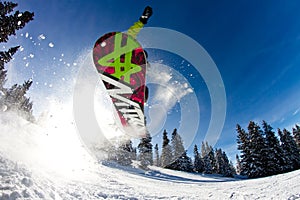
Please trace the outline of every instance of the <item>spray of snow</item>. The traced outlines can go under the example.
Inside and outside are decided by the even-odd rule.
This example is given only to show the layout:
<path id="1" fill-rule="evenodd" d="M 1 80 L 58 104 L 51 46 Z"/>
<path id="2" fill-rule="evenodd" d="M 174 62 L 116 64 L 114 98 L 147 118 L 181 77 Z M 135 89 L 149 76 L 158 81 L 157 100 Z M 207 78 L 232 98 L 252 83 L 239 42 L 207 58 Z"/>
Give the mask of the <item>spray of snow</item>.
<path id="1" fill-rule="evenodd" d="M 43 34 L 41 34 L 38 36 L 38 40 L 45 40 L 46 38 L 47 37 Z"/>
<path id="2" fill-rule="evenodd" d="M 153 63 L 147 72 L 150 79 L 152 83 L 157 83 L 157 84 L 162 86 L 157 89 L 154 96 L 153 101 L 155 101 L 164 106 L 166 109 L 168 111 L 175 106 L 176 103 L 180 101 L 183 97 L 194 91 L 192 89 L 188 84 L 185 79 L 184 81 L 180 74 L 170 67 L 167 67 L 161 63 Z"/>
<path id="3" fill-rule="evenodd" d="M 124 135 L 124 130 L 121 129 L 122 125 L 118 123 L 118 117 L 115 109 L 108 94 L 102 81 L 99 76 L 97 71 L 94 65 L 92 57 L 92 52 L 89 50 L 85 50 L 79 57 L 75 62 L 79 69 L 78 75 L 76 78 L 73 94 L 74 115 L 75 121 L 78 117 L 77 123 L 78 131 L 82 139 L 87 146 L 92 150 L 95 146 L 99 147 L 99 144 L 105 140 Z M 86 128 L 81 129 L 82 125 Z"/>
<path id="4" fill-rule="evenodd" d="M 47 45 L 51 48 L 53 48 L 54 47 L 54 43 L 51 42 Z"/>
<path id="5" fill-rule="evenodd" d="M 0 136 L 0 153 L 13 161 L 22 163 L 37 172 L 41 171 L 49 176 L 54 178 L 71 179 L 83 179 L 90 176 L 90 171 L 93 171 L 95 163 L 97 162 L 85 148 L 77 131 L 76 125 L 73 118 L 73 104 L 72 99 L 73 89 L 77 73 L 76 69 L 68 71 L 70 72 L 67 78 L 57 79 L 53 74 L 53 82 L 62 84 L 51 84 L 51 77 L 43 84 L 36 83 L 37 86 L 47 85 L 53 91 L 36 90 L 30 94 L 35 97 L 34 105 L 34 109 L 38 108 L 37 122 L 33 123 L 26 121 L 15 113 L 0 112 L 0 125 L 1 129 Z M 16 79 L 16 76 L 21 76 L 17 69 L 18 63 L 11 60 L 8 64 L 9 71 L 8 74 L 8 84 L 12 85 Z M 85 54 L 78 57 L 78 62 L 84 58 Z M 33 58 L 36 56 L 32 53 L 26 58 Z M 25 33 L 25 37 L 29 38 L 29 33 Z M 40 39 L 43 40 L 44 36 L 40 34 Z M 58 85 L 64 85 L 64 87 L 58 87 Z M 4 107 L 1 111 L 5 111 Z"/>
<path id="6" fill-rule="evenodd" d="M 165 123 L 168 117 L 168 114 L 177 103 L 179 103 L 181 108 L 181 119 L 178 119 L 178 125 L 180 120 L 180 125 L 179 129 L 182 128 L 185 133 L 191 133 L 191 135 L 186 135 L 186 140 L 187 149 L 194 137 L 197 129 L 199 112 L 198 111 L 198 102 L 193 90 L 186 79 L 178 72 L 174 69 L 166 65 L 162 64 L 162 61 L 154 63 L 151 63 L 151 67 L 147 71 L 147 83 L 156 85 L 155 90 L 149 92 L 153 93 L 153 97 L 148 101 L 149 119 L 147 119 L 149 123 L 148 128 L 151 134 L 155 135 L 161 133 L 162 128 L 164 128 Z M 188 111 L 191 107 L 194 112 L 192 120 L 189 115 L 193 114 Z"/>
<path id="7" fill-rule="evenodd" d="M 89 170 L 94 161 L 91 157 L 83 148 L 75 130 L 73 123 L 70 116 L 70 106 L 66 105 L 61 105 L 54 101 L 48 106 L 51 107 L 50 111 L 42 114 L 36 123 L 31 123 L 22 119 L 14 113 L 5 113 L 1 114 L 0 119 L 1 132 L 0 135 L 0 152 L 12 160 L 22 163 L 35 171 L 40 171 L 42 168 L 42 172 L 47 174 L 52 177 L 73 178 L 84 178 L 86 174 L 82 173 L 82 170 Z"/>

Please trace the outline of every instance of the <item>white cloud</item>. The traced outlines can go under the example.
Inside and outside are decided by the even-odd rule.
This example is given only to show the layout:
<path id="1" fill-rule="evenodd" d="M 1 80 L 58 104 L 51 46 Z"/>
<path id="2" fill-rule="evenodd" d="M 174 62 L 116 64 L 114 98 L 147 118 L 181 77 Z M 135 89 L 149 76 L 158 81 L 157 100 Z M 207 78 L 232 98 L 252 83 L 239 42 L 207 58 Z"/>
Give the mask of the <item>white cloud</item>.
<path id="1" fill-rule="evenodd" d="M 297 109 L 297 111 L 296 109 L 292 115 L 294 116 L 298 114 L 300 110 L 300 108 Z"/>

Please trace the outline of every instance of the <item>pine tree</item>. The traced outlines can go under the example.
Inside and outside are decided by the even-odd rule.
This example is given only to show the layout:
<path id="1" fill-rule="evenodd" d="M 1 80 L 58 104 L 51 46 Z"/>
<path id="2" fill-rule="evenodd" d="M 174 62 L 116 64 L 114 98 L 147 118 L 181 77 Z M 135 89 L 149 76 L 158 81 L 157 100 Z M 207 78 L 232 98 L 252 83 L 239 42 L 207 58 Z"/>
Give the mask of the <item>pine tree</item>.
<path id="1" fill-rule="evenodd" d="M 117 162 L 122 165 L 127 166 L 131 164 L 133 159 L 134 150 L 132 146 L 132 142 L 131 140 L 128 140 L 124 142 L 123 140 L 119 146 L 117 152 Z"/>
<path id="2" fill-rule="evenodd" d="M 149 165 L 152 165 L 153 163 L 153 157 L 152 144 L 151 142 L 152 138 L 149 132 L 147 131 L 146 135 L 143 139 L 142 137 L 138 146 L 139 152 L 139 161 L 141 162 L 141 166 L 145 168 Z"/>
<path id="3" fill-rule="evenodd" d="M 200 173 L 202 173 L 204 170 L 204 164 L 202 159 L 198 151 L 198 148 L 196 144 L 194 147 L 194 171 Z"/>
<path id="4" fill-rule="evenodd" d="M 209 151 L 208 156 L 209 159 L 208 159 L 210 163 L 211 169 L 211 173 L 216 173 L 216 167 L 217 169 L 216 164 L 215 152 L 214 149 L 211 147 L 213 146 L 208 146 L 208 153 Z"/>
<path id="5" fill-rule="evenodd" d="M 7 51 L 2 52 L 1 50 L 0 53 L 0 90 L 3 92 L 5 92 L 4 86 L 7 80 L 6 78 L 7 76 L 7 70 L 5 70 L 5 64 L 9 62 L 12 58 L 12 57 L 17 51 L 19 47 L 20 46 L 16 46 L 16 47 L 11 48 Z"/>
<path id="6" fill-rule="evenodd" d="M 221 150 L 222 154 L 222 157 L 224 165 L 224 173 L 222 175 L 226 177 L 233 177 L 236 173 L 236 171 L 231 161 L 230 162 L 225 152 Z"/>
<path id="7" fill-rule="evenodd" d="M 300 156 L 299 151 L 297 147 L 297 145 L 290 132 L 285 129 L 283 130 L 283 134 L 278 128 L 278 134 L 280 135 L 281 145 L 284 153 L 284 157 L 285 157 L 287 161 L 286 164 L 287 164 L 286 169 L 288 171 L 300 169 Z"/>
<path id="8" fill-rule="evenodd" d="M 208 152 L 206 147 L 207 145 L 203 142 L 205 141 L 202 141 L 201 148 L 201 155 L 203 159 L 206 155 L 207 157 Z"/>
<path id="9" fill-rule="evenodd" d="M 204 173 L 209 174 L 215 173 L 214 172 L 214 166 L 213 162 L 214 158 L 214 153 L 212 147 L 211 149 L 206 141 L 206 143 L 202 142 L 201 150 L 201 154 L 203 159 L 204 165 Z"/>
<path id="10" fill-rule="evenodd" d="M 32 109 L 32 102 L 30 102 L 30 98 L 27 98 L 25 95 L 29 89 L 32 84 L 32 80 L 27 80 L 29 81 L 25 81 L 23 85 L 14 84 L 13 86 L 6 91 L 6 95 L 3 98 L 2 103 L 6 105 L 7 106 L 7 110 L 12 110 L 17 112 L 21 115 L 26 119 L 29 120 L 33 120 Z"/>
<path id="11" fill-rule="evenodd" d="M 213 172 L 213 168 L 211 164 L 210 159 L 208 155 L 207 155 L 203 158 L 204 166 L 204 173 L 207 174 L 212 174 Z"/>
<path id="12" fill-rule="evenodd" d="M 250 143 L 249 142 L 251 154 L 250 165 L 250 170 L 249 177 L 253 178 L 266 176 L 267 155 L 267 148 L 263 134 L 258 125 L 252 121 L 251 120 L 248 126 L 248 127 Z"/>
<path id="13" fill-rule="evenodd" d="M 163 135 L 163 141 L 161 157 L 161 165 L 162 167 L 166 167 L 170 165 L 172 160 L 172 155 L 171 146 L 169 144 L 170 140 L 168 138 L 166 130 L 164 130 Z"/>
<path id="14" fill-rule="evenodd" d="M 17 30 L 24 28 L 27 23 L 32 20 L 33 20 L 34 13 L 31 13 L 27 11 L 23 12 L 18 11 L 14 12 L 16 13 L 10 14 L 18 4 L 10 2 L 3 2 L 5 3 L 0 2 L 0 20 L 1 24 L 0 35 L 0 42 L 6 42 L 8 41 L 8 37 L 12 35 L 15 35 Z"/>
<path id="15" fill-rule="evenodd" d="M 232 163 L 230 163 L 228 158 L 225 152 L 222 151 L 222 149 L 217 149 L 215 152 L 216 166 L 216 170 L 215 170 L 217 174 L 220 174 L 226 177 L 233 177 L 233 176 L 235 173 L 234 166 L 233 168 Z"/>
<path id="16" fill-rule="evenodd" d="M 297 145 L 299 152 L 300 154 L 300 125 L 299 127 L 296 123 L 295 128 L 291 129 L 293 130 L 293 133 L 294 139 Z"/>
<path id="17" fill-rule="evenodd" d="M 171 144 L 172 154 L 172 158 L 173 158 L 171 162 L 172 164 L 167 167 L 176 170 L 181 170 L 183 164 L 180 162 L 187 162 L 182 158 L 185 153 L 185 148 L 184 150 L 183 142 L 180 135 L 177 133 L 177 129 L 174 129 L 173 133 L 172 134 Z"/>
<path id="18" fill-rule="evenodd" d="M 0 2 L 0 21 L 1 25 L 0 34 L 0 42 L 6 42 L 8 41 L 8 37 L 12 35 L 15 35 L 17 30 L 24 28 L 24 27 L 29 21 L 33 20 L 34 13 L 31 13 L 27 11 L 23 12 L 18 11 L 14 12 L 16 13 L 10 14 L 18 4 L 11 2 L 3 2 L 5 3 Z M 4 52 L 0 51 L 0 68 L 1 72 L 0 79 L 0 86 L 2 85 L 3 86 L 5 81 L 6 73 L 4 69 L 4 64 L 9 62 L 12 58 L 12 57 L 16 52 L 20 46 L 16 46 L 11 48 L 7 51 Z"/>
<path id="19" fill-rule="evenodd" d="M 225 162 L 223 156 L 222 150 L 221 149 L 217 149 L 215 152 L 216 156 L 215 154 L 216 162 L 216 168 L 215 172 L 216 174 L 220 174 L 225 175 L 226 170 L 225 167 L 226 169 Z"/>
<path id="20" fill-rule="evenodd" d="M 154 165 L 156 166 L 160 166 L 160 163 L 159 150 L 158 144 L 156 144 L 154 148 L 155 149 L 154 156 Z"/>
<path id="21" fill-rule="evenodd" d="M 237 174 L 236 169 L 233 164 L 231 160 L 229 163 L 230 169 L 232 176 L 233 177 L 235 177 L 233 176 Z"/>
<path id="22" fill-rule="evenodd" d="M 177 160 L 170 165 L 169 165 L 168 169 L 169 168 L 176 170 L 188 172 L 192 172 L 193 170 L 192 162 L 191 158 L 187 155 L 186 151 L 178 158 L 177 159 Z"/>
<path id="23" fill-rule="evenodd" d="M 265 168 L 266 168 L 266 176 L 273 175 L 283 172 L 283 166 L 285 165 L 285 161 L 282 148 L 281 147 L 278 139 L 275 135 L 275 134 L 272 130 L 273 128 L 265 121 L 263 121 L 263 128 L 266 139 L 267 151 L 267 163 Z"/>
<path id="24" fill-rule="evenodd" d="M 137 160 L 137 149 L 138 148 L 134 147 L 133 148 L 131 156 L 132 154 L 132 160 Z"/>
<path id="25" fill-rule="evenodd" d="M 5 70 L 5 64 L 11 60 L 13 55 L 17 52 L 19 46 L 10 48 L 8 51 L 0 51 L 0 91 L 1 95 L 0 102 L 0 106 L 7 108 L 4 110 L 15 110 L 19 112 L 28 120 L 33 120 L 32 111 L 32 102 L 30 102 L 30 99 L 24 96 L 31 85 L 33 81 L 29 80 L 22 85 L 15 84 L 9 89 L 4 88 L 6 80 L 7 74 L 7 70 Z M 0 42 L 7 42 L 10 35 L 15 35 L 17 30 L 22 29 L 29 21 L 33 20 L 34 14 L 27 11 L 23 12 L 18 11 L 18 10 L 12 13 L 17 4 L 10 2 L 0 2 L 0 21 L 1 25 L 0 36 Z"/>
<path id="26" fill-rule="evenodd" d="M 292 167 L 292 162 L 289 154 L 289 150 L 287 148 L 286 138 L 282 131 L 278 127 L 277 131 L 280 138 L 280 145 L 282 149 L 283 158 L 285 159 L 284 165 L 282 167 L 282 171 L 284 172 L 288 172 L 293 170 Z"/>
<path id="27" fill-rule="evenodd" d="M 237 153 L 236 155 L 236 172 L 239 176 L 241 173 L 241 164 L 240 159 Z"/>
<path id="28" fill-rule="evenodd" d="M 174 129 L 173 133 L 172 134 L 171 145 L 172 143 L 173 157 L 174 159 L 178 158 L 184 154 L 185 150 L 184 148 L 182 139 L 180 135 L 178 134 L 177 129 Z"/>
<path id="29" fill-rule="evenodd" d="M 247 176 L 249 176 L 250 172 L 251 155 L 250 144 L 250 138 L 248 133 L 243 129 L 241 127 L 238 123 L 236 128 L 238 135 L 237 144 L 238 142 L 238 150 L 242 151 L 241 152 L 240 171 L 240 175 Z"/>

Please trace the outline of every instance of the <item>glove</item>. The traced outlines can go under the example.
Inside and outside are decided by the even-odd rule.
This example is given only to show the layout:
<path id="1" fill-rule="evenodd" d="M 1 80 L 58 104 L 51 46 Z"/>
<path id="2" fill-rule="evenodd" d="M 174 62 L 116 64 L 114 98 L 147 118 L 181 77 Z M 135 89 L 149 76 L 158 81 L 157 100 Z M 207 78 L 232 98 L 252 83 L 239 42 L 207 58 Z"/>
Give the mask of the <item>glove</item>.
<path id="1" fill-rule="evenodd" d="M 139 19 L 143 24 L 147 24 L 149 18 L 152 16 L 153 12 L 151 7 L 149 6 L 147 6 L 144 10 L 143 14 L 142 15 Z"/>

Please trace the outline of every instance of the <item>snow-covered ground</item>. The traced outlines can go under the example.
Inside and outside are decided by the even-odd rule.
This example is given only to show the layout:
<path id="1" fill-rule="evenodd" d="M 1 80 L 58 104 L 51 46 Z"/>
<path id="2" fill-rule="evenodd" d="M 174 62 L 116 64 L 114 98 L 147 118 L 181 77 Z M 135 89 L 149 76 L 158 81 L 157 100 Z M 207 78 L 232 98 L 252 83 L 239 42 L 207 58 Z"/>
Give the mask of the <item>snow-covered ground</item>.
<path id="1" fill-rule="evenodd" d="M 63 125 L 50 123 L 46 125 L 28 123 L 13 114 L 6 113 L 0 115 L 0 200 L 13 199 L 118 199 L 232 199 L 300 199 L 300 170 L 289 173 L 265 178 L 249 180 L 242 180 L 193 174 L 152 167 L 147 171 L 135 168 L 123 167 L 110 163 L 100 163 L 92 156 L 88 152 L 81 143 L 76 133 L 65 128 L 65 121 Z"/>

